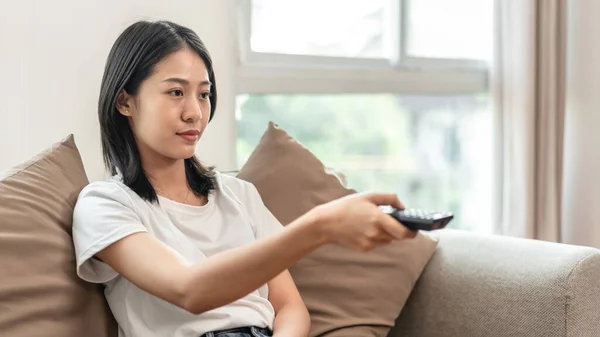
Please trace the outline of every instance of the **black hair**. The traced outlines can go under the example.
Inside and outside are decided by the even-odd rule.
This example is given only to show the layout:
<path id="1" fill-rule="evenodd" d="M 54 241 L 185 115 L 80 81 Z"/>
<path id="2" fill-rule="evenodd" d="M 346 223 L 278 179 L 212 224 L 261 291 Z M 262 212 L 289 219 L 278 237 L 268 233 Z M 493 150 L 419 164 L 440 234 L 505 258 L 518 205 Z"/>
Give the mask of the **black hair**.
<path id="1" fill-rule="evenodd" d="M 211 58 L 204 44 L 195 32 L 190 29 L 168 21 L 139 21 L 126 28 L 117 39 L 112 47 L 108 56 L 101 85 L 98 107 L 98 114 L 101 130 L 101 141 L 105 166 L 112 175 L 121 174 L 124 183 L 145 200 L 158 203 L 157 195 L 142 166 L 140 154 L 128 119 L 117 110 L 116 105 L 118 97 L 124 89 L 130 95 L 136 95 L 140 85 L 154 70 L 155 65 L 171 54 L 186 47 L 198 54 L 204 62 L 212 85 L 209 99 L 211 106 L 209 121 L 214 117 L 217 100 L 216 82 Z M 217 186 L 213 169 L 205 167 L 193 156 L 185 160 L 186 179 L 189 186 L 196 195 L 206 196 Z"/>

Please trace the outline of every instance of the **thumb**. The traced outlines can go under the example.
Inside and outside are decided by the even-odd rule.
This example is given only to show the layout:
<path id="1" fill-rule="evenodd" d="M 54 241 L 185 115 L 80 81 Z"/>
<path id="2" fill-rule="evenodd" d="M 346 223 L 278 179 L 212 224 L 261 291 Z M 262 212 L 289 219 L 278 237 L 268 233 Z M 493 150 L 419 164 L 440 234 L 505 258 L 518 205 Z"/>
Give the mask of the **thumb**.
<path id="1" fill-rule="evenodd" d="M 378 206 L 389 205 L 398 209 L 404 209 L 405 207 L 403 203 L 399 200 L 396 194 L 392 193 L 369 193 L 365 195 L 366 199 Z"/>

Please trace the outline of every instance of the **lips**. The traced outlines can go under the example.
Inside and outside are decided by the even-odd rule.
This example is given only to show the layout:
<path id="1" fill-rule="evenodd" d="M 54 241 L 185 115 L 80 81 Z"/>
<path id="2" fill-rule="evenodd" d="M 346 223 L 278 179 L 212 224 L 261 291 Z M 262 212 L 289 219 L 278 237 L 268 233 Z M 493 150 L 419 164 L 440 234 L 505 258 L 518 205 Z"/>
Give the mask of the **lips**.
<path id="1" fill-rule="evenodd" d="M 191 142 L 195 142 L 199 137 L 199 132 L 196 130 L 190 130 L 176 134 L 186 140 Z"/>

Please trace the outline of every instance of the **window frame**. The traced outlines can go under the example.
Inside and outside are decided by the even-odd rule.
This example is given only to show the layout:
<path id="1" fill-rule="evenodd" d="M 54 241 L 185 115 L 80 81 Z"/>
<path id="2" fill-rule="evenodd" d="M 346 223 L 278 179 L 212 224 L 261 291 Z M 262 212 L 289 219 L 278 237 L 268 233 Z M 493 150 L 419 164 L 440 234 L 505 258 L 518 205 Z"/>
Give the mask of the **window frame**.
<path id="1" fill-rule="evenodd" d="M 381 93 L 404 94 L 472 94 L 489 91 L 488 67 L 484 62 L 476 60 L 427 58 L 408 55 L 406 45 L 408 28 L 406 17 L 410 0 L 387 0 L 392 16 L 389 22 L 389 35 L 391 39 L 392 57 L 387 59 L 296 55 L 256 52 L 251 50 L 250 42 L 251 32 L 251 0 L 238 0 L 237 5 L 237 19 L 238 55 L 236 91 L 241 94 L 328 93 Z"/>

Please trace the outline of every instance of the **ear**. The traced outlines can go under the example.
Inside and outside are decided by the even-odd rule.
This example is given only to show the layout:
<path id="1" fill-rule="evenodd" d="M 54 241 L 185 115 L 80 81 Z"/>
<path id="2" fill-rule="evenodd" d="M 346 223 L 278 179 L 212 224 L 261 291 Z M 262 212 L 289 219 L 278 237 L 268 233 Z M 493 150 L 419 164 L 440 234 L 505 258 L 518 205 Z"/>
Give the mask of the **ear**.
<path id="1" fill-rule="evenodd" d="M 115 105 L 115 108 L 123 115 L 129 117 L 131 117 L 132 114 L 133 100 L 132 96 L 128 94 L 125 90 L 122 90 L 122 91 L 117 98 Z"/>

